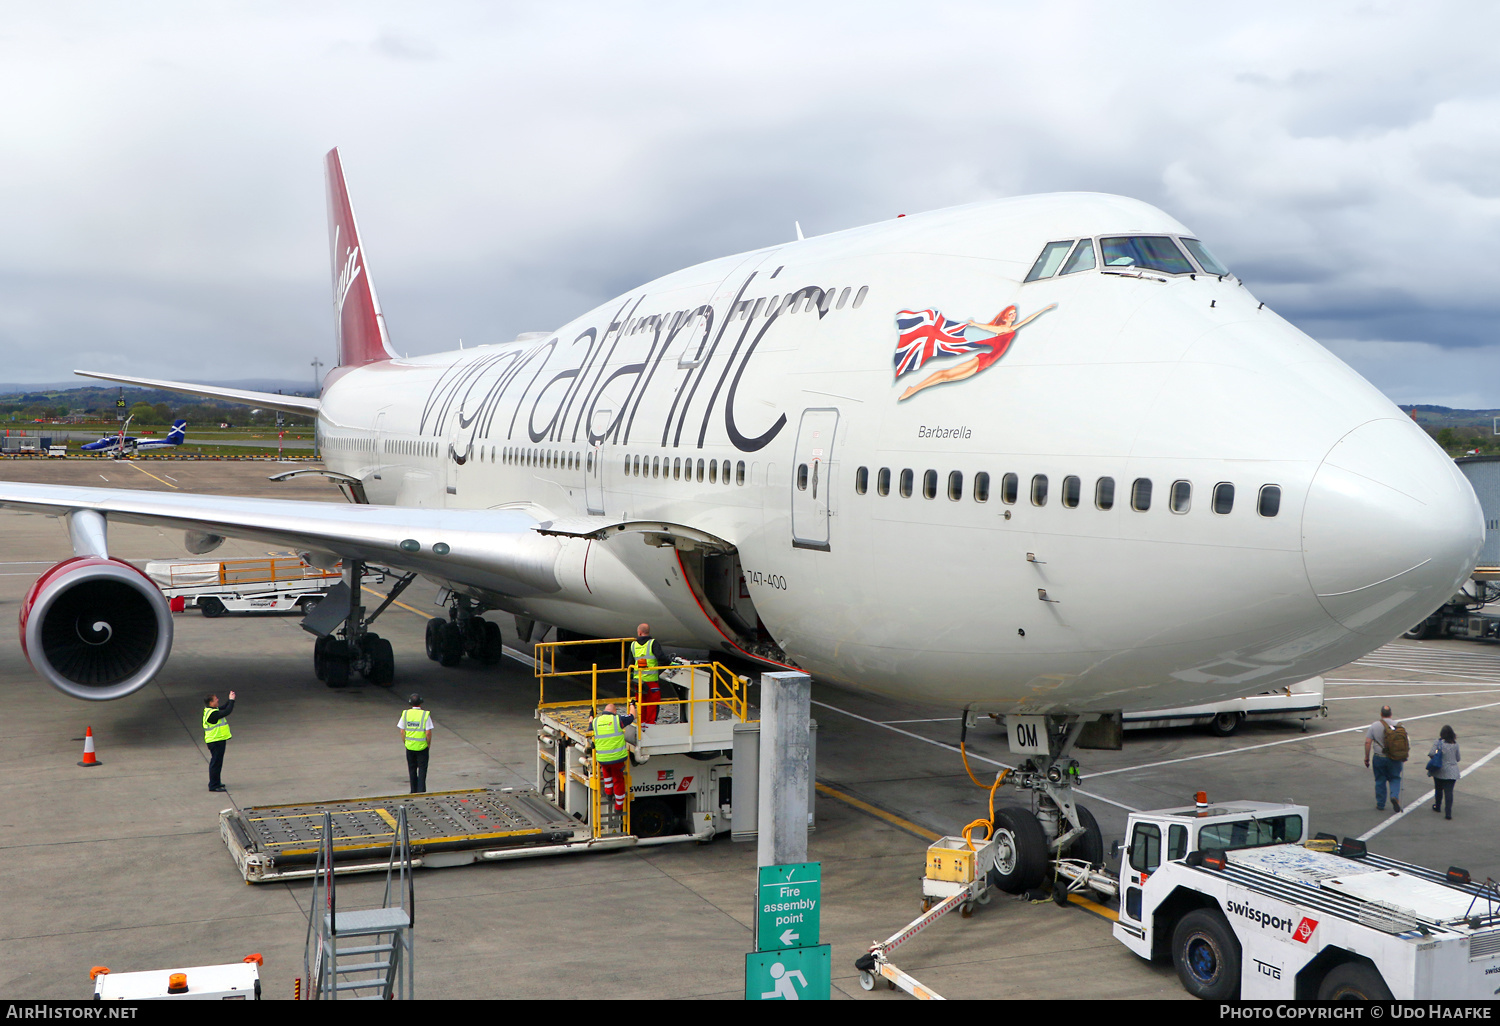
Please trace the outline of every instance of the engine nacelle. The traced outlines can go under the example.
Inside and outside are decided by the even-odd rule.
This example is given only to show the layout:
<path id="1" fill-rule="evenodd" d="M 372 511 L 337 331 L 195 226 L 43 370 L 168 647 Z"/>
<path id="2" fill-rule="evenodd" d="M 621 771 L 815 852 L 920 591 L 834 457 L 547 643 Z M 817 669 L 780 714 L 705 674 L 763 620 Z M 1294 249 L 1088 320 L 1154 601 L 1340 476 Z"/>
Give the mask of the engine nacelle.
<path id="1" fill-rule="evenodd" d="M 174 629 L 167 601 L 153 581 L 129 563 L 100 556 L 82 556 L 63 561 L 39 577 L 26 596 L 20 612 L 21 647 L 34 669 L 61 691 L 73 697 L 88 700 L 109 700 L 129 695 L 144 686 L 160 671 L 170 651 Z"/>

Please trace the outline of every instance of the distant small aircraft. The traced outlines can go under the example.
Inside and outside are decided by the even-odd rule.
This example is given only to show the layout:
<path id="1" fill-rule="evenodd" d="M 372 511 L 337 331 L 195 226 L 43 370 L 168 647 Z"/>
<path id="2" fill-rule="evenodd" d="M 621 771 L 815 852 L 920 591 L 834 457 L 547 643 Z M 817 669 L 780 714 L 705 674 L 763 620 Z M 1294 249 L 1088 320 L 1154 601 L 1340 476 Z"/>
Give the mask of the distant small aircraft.
<path id="1" fill-rule="evenodd" d="M 125 452 L 132 452 L 180 446 L 185 438 L 186 420 L 175 420 L 165 439 L 138 438 L 124 434 L 124 426 L 116 435 L 106 435 L 94 442 L 81 446 L 81 450 L 87 452 L 104 452 L 114 450 Z"/>

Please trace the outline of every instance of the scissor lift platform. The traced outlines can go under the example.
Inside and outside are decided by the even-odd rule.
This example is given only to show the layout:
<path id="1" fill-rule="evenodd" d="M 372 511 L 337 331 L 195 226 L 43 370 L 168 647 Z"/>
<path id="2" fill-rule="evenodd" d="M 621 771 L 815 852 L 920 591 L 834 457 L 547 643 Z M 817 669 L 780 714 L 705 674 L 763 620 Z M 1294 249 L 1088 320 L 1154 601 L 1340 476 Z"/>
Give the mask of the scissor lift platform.
<path id="1" fill-rule="evenodd" d="M 528 789 L 478 789 L 418 794 L 406 794 L 222 810 L 221 835 L 248 883 L 254 883 L 314 876 L 324 812 L 331 813 L 334 833 L 334 871 L 340 874 L 386 870 L 398 811 L 404 804 L 410 824 L 413 865 L 433 868 L 564 851 L 579 847 L 620 846 L 592 842 L 587 829 L 532 790 Z"/>

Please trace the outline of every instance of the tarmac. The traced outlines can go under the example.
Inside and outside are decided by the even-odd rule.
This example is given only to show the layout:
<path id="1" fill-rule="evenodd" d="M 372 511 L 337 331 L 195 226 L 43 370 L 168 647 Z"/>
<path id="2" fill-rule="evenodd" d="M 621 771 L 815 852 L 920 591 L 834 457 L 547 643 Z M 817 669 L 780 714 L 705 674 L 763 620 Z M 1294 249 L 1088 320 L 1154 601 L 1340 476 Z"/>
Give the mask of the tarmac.
<path id="1" fill-rule="evenodd" d="M 0 998 L 88 999 L 92 965 L 123 971 L 214 964 L 261 952 L 266 997 L 288 999 L 301 972 L 310 883 L 245 884 L 218 836 L 221 808 L 404 792 L 407 780 L 396 720 L 410 691 L 422 692 L 436 723 L 429 789 L 534 784 L 536 681 L 519 662 L 445 669 L 424 657 L 423 634 L 437 588 L 417 581 L 375 627 L 395 645 L 397 684 L 328 689 L 312 675 L 310 637 L 289 614 L 177 615 L 175 648 L 163 674 L 132 697 L 98 705 L 69 698 L 40 681 L 13 642 L 0 651 Z M 1434 867 L 1464 866 L 1477 878 L 1500 877 L 1500 760 L 1482 761 L 1500 752 L 1500 649 L 1463 641 L 1397 642 L 1327 675 L 1327 719 L 1248 724 L 1228 739 L 1191 728 L 1130 731 L 1120 752 L 1081 752 L 1084 797 L 1109 841 L 1123 836 L 1127 811 L 1186 804 L 1200 788 L 1216 799 L 1290 800 L 1311 806 L 1313 830 L 1368 838 L 1370 849 Z M 416 995 L 421 998 L 740 998 L 753 925 L 755 846 L 720 838 L 714 842 L 429 870 L 416 873 Z M 909 1001 L 901 992 L 859 989 L 854 958 L 918 914 L 925 845 L 985 813 L 986 793 L 972 784 L 958 759 L 958 714 L 815 683 L 819 794 L 809 856 L 824 866 L 822 941 L 832 944 L 834 998 Z M 1171 967 L 1144 963 L 1111 937 L 1109 920 L 1087 909 L 999 896 L 967 920 L 950 915 L 901 949 L 896 964 L 947 998 L 1122 999 L 1186 998 Z M 185 463 L 162 467 L 113 462 L 5 463 L 8 479 L 342 501 L 336 488 L 315 478 L 268 484 L 273 463 Z M 71 553 L 61 520 L 0 512 L 0 614 L 13 618 L 34 577 Z M 1376 812 L 1361 733 L 1387 701 L 1412 732 L 1404 815 Z M 1455 727 L 1469 772 L 1458 784 L 1453 821 L 1432 814 L 1421 757 L 1442 723 Z M 239 693 L 224 772 L 228 794 L 208 793 L 200 717 L 204 692 Z M 185 556 L 179 532 L 112 524 L 111 553 L 132 561 Z M 1002 733 L 987 723 L 969 732 L 969 759 L 981 781 L 1012 760 Z M 384 877 L 340 879 L 340 908 L 379 904 Z M 79 768 L 85 726 L 93 728 L 101 767 Z M 265 556 L 267 548 L 229 540 L 215 558 Z M 511 617 L 492 613 L 510 646 L 520 646 Z"/>

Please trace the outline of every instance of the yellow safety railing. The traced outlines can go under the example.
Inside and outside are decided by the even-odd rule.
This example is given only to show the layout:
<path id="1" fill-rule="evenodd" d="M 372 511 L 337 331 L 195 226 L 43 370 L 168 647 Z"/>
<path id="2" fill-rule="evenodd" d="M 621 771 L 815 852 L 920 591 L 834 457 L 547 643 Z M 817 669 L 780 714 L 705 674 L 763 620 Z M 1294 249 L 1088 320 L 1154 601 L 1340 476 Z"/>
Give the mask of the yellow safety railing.
<path id="1" fill-rule="evenodd" d="M 601 699 L 599 691 L 602 676 L 606 686 L 618 679 L 621 690 L 625 687 L 629 665 L 629 646 L 633 638 L 538 643 L 534 648 L 534 671 L 539 683 L 538 709 L 589 706 L 592 716 L 597 714 Z M 548 685 L 568 681 L 581 683 L 586 678 L 590 686 L 590 698 L 586 700 L 547 701 Z M 593 659 L 588 669 L 557 669 L 559 653 Z M 625 695 L 605 695 L 602 701 L 623 701 Z M 591 653 L 586 646 L 591 646 L 596 652 Z"/>
<path id="2" fill-rule="evenodd" d="M 691 673 L 691 682 L 696 684 L 698 671 L 709 674 L 707 693 L 701 697 L 679 697 L 675 693 L 655 701 L 646 700 L 646 682 L 640 678 L 640 670 L 631 664 L 626 666 L 627 700 L 635 703 L 638 710 L 654 707 L 687 705 L 689 732 L 694 733 L 699 706 L 708 706 L 706 713 L 710 721 L 731 718 L 744 722 L 748 720 L 748 680 L 740 677 L 718 662 L 706 663 L 676 663 L 657 667 L 658 672 L 668 668 Z"/>

